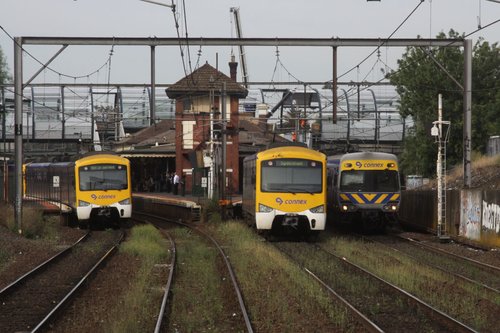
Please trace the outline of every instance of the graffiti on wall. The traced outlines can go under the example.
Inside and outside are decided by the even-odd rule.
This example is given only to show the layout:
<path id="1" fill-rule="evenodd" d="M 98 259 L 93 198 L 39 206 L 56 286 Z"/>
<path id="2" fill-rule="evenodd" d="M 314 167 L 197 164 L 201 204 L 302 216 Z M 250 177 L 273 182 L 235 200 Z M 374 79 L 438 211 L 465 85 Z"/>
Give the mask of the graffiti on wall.
<path id="1" fill-rule="evenodd" d="M 482 205 L 482 226 L 485 231 L 494 232 L 497 234 L 500 234 L 500 205 L 493 203 L 489 203 L 483 200 Z"/>
<path id="2" fill-rule="evenodd" d="M 482 195 L 481 191 L 461 191 L 461 207 L 460 226 L 459 231 L 459 235 L 470 239 L 479 240 L 481 235 L 481 211 Z"/>

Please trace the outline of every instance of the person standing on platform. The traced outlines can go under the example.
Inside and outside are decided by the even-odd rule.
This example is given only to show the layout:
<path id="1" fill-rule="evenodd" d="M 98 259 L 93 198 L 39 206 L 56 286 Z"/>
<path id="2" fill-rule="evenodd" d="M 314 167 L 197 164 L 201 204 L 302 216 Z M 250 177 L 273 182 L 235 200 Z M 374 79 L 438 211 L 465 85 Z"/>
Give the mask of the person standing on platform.
<path id="1" fill-rule="evenodd" d="M 180 181 L 180 178 L 177 173 L 175 173 L 173 179 L 173 194 L 176 195 L 178 194 L 179 185 Z"/>

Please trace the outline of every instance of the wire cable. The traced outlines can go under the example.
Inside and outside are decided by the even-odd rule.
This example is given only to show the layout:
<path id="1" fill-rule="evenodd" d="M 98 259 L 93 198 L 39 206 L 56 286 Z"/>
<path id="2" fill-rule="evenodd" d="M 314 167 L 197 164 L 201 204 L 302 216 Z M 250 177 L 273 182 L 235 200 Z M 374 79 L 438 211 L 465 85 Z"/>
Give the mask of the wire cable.
<path id="1" fill-rule="evenodd" d="M 376 48 L 367 56 L 356 65 L 344 73 L 337 77 L 337 80 L 343 77 L 357 68 L 362 64 L 376 52 L 382 46 L 389 41 L 392 37 L 406 22 L 416 11 L 422 4 L 425 0 L 419 0 L 418 4 L 410 13 L 386 39 Z"/>
<path id="2" fill-rule="evenodd" d="M 102 65 L 97 69 L 87 74 L 83 75 L 70 75 L 62 73 L 54 69 L 49 66 L 47 66 L 42 62 L 39 60 L 28 51 L 20 45 L 17 42 L 0 24 L 0 29 L 18 46 L 28 55 L 35 61 L 45 68 L 60 76 L 61 76 L 73 79 L 79 79 L 96 74 L 97 73 L 107 65 L 110 61 L 111 54 L 103 65 Z"/>

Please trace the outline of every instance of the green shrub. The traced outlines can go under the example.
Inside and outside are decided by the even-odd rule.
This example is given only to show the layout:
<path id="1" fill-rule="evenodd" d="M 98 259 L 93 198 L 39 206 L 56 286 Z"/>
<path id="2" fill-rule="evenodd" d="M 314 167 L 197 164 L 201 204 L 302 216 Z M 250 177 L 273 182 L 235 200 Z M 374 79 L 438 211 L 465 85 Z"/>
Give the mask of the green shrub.
<path id="1" fill-rule="evenodd" d="M 55 238 L 57 233 L 57 217 L 47 217 L 43 215 L 43 211 L 40 209 L 32 207 L 24 207 L 22 213 L 22 220 L 21 224 L 22 234 L 29 239 L 36 239 L 38 238 L 51 239 Z M 0 208 L 0 223 L 13 232 L 18 233 L 18 227 L 15 222 L 14 207 L 11 205 L 2 205 Z"/>

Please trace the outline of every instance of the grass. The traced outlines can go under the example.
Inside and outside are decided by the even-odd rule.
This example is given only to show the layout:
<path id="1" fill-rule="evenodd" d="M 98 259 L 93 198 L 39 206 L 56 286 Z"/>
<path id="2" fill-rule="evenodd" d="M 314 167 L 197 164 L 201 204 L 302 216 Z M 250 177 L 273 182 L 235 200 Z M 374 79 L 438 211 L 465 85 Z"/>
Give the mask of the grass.
<path id="1" fill-rule="evenodd" d="M 119 308 L 112 309 L 112 318 L 119 318 L 118 320 L 111 322 L 103 330 L 107 332 L 130 332 L 153 331 L 156 323 L 157 316 L 159 312 L 159 305 L 163 296 L 163 291 L 161 287 L 166 281 L 166 274 L 157 274 L 158 267 L 157 264 L 164 264 L 168 259 L 168 252 L 169 246 L 167 242 L 153 226 L 148 225 L 134 227 L 128 240 L 120 247 L 119 251 L 127 254 L 139 259 L 141 263 L 141 267 L 137 275 L 131 278 L 130 288 L 124 295 Z M 153 286 L 159 286 L 155 289 Z"/>
<path id="2" fill-rule="evenodd" d="M 168 332 L 196 332 L 200 331 L 225 332 L 228 328 L 221 327 L 225 318 L 229 314 L 225 311 L 223 292 L 230 281 L 225 277 L 221 278 L 220 273 L 215 263 L 219 260 L 215 249 L 190 230 L 183 228 L 178 228 L 172 232 L 177 244 L 177 252 L 178 258 L 176 270 L 176 276 L 172 291 L 173 296 Z"/>
<path id="3" fill-rule="evenodd" d="M 257 331 L 268 332 L 323 331 L 350 331 L 349 320 L 344 308 L 335 304 L 329 294 L 304 271 L 278 250 L 271 244 L 260 239 L 253 230 L 239 222 L 229 221 L 213 225 L 218 239 L 223 240 L 226 252 L 229 256 L 244 294 L 254 327 Z"/>
<path id="4" fill-rule="evenodd" d="M 22 220 L 21 223 L 22 235 L 29 239 L 38 239 L 53 240 L 57 238 L 58 221 L 58 217 L 43 216 L 43 210 L 27 206 L 23 208 Z M 0 223 L 13 232 L 18 233 L 18 227 L 15 222 L 14 211 L 14 207 L 10 205 L 2 205 L 0 208 Z"/>
<path id="5" fill-rule="evenodd" d="M 471 159 L 472 159 L 472 168 L 475 170 L 479 170 L 494 166 L 500 164 L 500 155 L 490 156 L 484 156 L 477 152 L 473 152 Z M 447 175 L 447 181 L 450 182 L 456 179 L 463 178 L 463 164 L 459 164 L 450 170 Z"/>
<path id="6" fill-rule="evenodd" d="M 326 247 L 340 255 L 394 284 L 408 291 L 421 299 L 451 315 L 480 329 L 485 323 L 485 318 L 476 305 L 488 295 L 480 288 L 455 279 L 447 274 L 421 264 L 413 259 L 402 254 L 391 251 L 386 248 L 369 243 L 348 239 L 336 238 L 330 241 Z M 460 297 L 456 299 L 458 289 Z M 493 303 L 498 300 L 492 299 Z"/>

